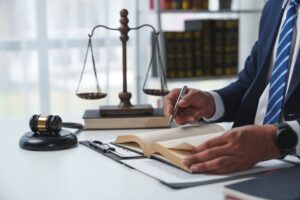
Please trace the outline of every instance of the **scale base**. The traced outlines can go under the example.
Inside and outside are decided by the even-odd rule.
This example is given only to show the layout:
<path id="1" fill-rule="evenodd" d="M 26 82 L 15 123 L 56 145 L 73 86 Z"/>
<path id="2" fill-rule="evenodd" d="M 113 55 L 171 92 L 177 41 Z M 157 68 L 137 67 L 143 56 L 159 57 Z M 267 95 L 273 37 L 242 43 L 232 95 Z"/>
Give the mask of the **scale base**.
<path id="1" fill-rule="evenodd" d="M 21 138 L 19 142 L 20 147 L 23 149 L 35 151 L 49 151 L 65 149 L 76 147 L 78 143 L 77 137 L 69 131 L 65 130 L 61 130 L 60 132 L 55 135 L 41 135 L 37 133 L 33 132 L 28 132 L 24 134 Z"/>
<path id="2" fill-rule="evenodd" d="M 153 107 L 149 104 L 145 104 L 141 105 L 136 105 L 129 107 L 110 106 L 100 106 L 99 112 L 101 116 L 135 116 L 152 115 L 153 113 Z"/>

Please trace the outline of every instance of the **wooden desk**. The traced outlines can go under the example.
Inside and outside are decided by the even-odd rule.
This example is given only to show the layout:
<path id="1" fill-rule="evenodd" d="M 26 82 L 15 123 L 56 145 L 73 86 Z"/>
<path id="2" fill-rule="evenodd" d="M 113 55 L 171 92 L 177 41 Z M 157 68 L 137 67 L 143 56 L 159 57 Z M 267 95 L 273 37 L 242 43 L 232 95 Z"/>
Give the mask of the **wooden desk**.
<path id="1" fill-rule="evenodd" d="M 223 199 L 223 188 L 224 183 L 213 184 L 177 190 L 172 189 L 160 183 L 156 180 L 141 173 L 113 161 L 81 145 L 73 149 L 50 152 L 36 152 L 23 150 L 19 148 L 18 143 L 19 139 L 24 132 L 28 131 L 28 127 L 27 122 L 0 122 L 0 132 L 1 136 L 0 143 L 0 200 L 56 200 L 99 199 L 103 200 L 118 199 L 130 200 L 141 199 L 145 200 L 172 199 L 172 200 L 183 199 L 189 200 L 196 199 Z M 83 132 L 78 136 L 79 140 L 94 139 L 108 139 L 124 133 L 150 131 L 148 130 L 125 130 L 121 131 L 87 131 Z"/>

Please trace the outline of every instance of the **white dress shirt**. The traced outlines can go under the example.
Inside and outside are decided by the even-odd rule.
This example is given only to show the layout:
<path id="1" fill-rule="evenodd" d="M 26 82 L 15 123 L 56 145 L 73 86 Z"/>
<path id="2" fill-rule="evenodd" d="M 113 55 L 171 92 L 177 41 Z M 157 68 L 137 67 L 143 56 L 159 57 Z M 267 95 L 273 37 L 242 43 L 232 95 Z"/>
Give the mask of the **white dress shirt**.
<path id="1" fill-rule="evenodd" d="M 271 76 L 276 55 L 279 37 L 278 33 L 271 58 L 270 67 L 267 80 L 268 84 L 260 97 L 257 109 L 254 123 L 262 126 L 267 109 L 269 94 L 269 88 Z M 286 91 L 287 93 L 292 75 L 294 70 L 295 64 L 299 50 L 300 44 L 300 33 L 299 35 L 300 27 L 300 9 L 298 9 L 298 16 L 295 29 L 293 35 L 295 43 L 293 54 L 292 52 L 291 57 L 291 64 L 288 76 L 287 90 Z M 216 111 L 214 115 L 210 118 L 204 121 L 214 121 L 220 119 L 224 114 L 225 110 L 224 105 L 222 99 L 218 93 L 211 91 L 213 97 L 216 105 Z M 286 121 L 289 125 L 297 134 L 300 140 L 300 124 L 296 121 Z M 284 0 L 282 7 L 284 10 L 283 16 L 281 21 L 280 30 L 286 18 L 287 12 L 287 7 L 288 0 Z M 299 157 L 300 155 L 300 143 L 299 141 L 296 148 L 296 152 Z"/>

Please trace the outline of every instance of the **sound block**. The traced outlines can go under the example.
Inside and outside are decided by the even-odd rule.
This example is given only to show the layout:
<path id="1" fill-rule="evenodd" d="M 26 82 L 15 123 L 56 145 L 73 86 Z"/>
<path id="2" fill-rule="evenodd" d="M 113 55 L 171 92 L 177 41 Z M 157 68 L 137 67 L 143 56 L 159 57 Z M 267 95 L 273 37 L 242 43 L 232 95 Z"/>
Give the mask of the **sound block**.
<path id="1" fill-rule="evenodd" d="M 30 150 L 35 151 L 50 151 L 66 149 L 76 147 L 78 143 L 78 141 L 76 135 L 72 134 L 72 132 L 65 130 L 61 130 L 60 132 L 54 135 L 52 134 L 41 134 L 33 132 L 28 132 L 26 133 L 20 138 L 19 145 L 22 149 Z"/>

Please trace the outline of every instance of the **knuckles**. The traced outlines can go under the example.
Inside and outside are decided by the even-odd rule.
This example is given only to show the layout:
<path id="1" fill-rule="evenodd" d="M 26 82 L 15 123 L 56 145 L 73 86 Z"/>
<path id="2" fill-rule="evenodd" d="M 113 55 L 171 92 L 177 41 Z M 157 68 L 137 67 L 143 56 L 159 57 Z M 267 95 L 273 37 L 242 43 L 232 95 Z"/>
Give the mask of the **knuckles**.
<path id="1" fill-rule="evenodd" d="M 215 156 L 214 152 L 212 150 L 208 150 L 202 155 L 207 158 L 211 158 Z"/>
<path id="2" fill-rule="evenodd" d="M 230 132 L 224 134 L 226 135 L 224 135 L 228 143 L 228 148 L 232 151 L 230 152 L 237 153 L 241 153 L 241 152 L 244 147 L 244 143 L 245 137 L 243 132 L 237 131 L 234 131 Z"/>
<path id="3" fill-rule="evenodd" d="M 223 164 L 225 162 L 220 159 L 219 159 L 215 161 L 215 165 L 218 167 L 221 167 Z"/>

